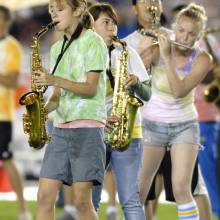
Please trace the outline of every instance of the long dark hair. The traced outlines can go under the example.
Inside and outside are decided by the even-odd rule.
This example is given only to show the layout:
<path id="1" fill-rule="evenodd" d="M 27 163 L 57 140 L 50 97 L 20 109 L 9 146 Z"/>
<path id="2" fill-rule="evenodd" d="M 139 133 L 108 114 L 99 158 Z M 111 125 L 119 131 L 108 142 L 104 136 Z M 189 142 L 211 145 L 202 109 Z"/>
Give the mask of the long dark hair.
<path id="1" fill-rule="evenodd" d="M 118 21 L 118 18 L 116 13 L 114 9 L 111 4 L 107 3 L 96 3 L 94 4 L 88 9 L 91 15 L 92 15 L 94 20 L 96 21 L 99 17 L 101 13 L 105 13 L 107 15 L 113 20 L 116 25 L 117 25 Z"/>

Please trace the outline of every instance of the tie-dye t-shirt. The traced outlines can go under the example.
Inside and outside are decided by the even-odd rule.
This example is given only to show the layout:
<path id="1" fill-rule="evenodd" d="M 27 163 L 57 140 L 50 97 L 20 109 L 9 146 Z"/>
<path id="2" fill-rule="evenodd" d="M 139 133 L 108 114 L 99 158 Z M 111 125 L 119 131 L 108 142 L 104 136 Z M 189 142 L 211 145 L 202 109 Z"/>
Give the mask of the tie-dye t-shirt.
<path id="1" fill-rule="evenodd" d="M 7 37 L 1 40 L 0 41 L 0 74 L 3 75 L 7 75 L 17 73 L 19 73 L 21 68 L 22 51 L 19 43 L 16 39 L 11 36 L 7 36 Z M 0 85 L 0 120 L 3 121 L 10 121 L 12 120 L 14 116 L 15 106 L 15 99 L 14 90 L 6 87 L 2 85 Z"/>
<path id="2" fill-rule="evenodd" d="M 100 77 L 96 96 L 91 97 L 81 96 L 67 90 L 61 89 L 61 96 L 59 102 L 59 106 L 51 115 L 55 123 L 63 123 L 81 119 L 90 119 L 106 123 L 105 122 L 106 118 L 105 100 L 106 90 L 105 85 L 107 60 L 108 54 L 106 46 L 103 40 L 93 31 L 89 29 L 79 38 L 73 41 L 63 56 L 55 72 L 55 75 L 66 79 L 75 82 L 81 83 L 86 81 L 87 77 L 87 73 L 91 71 L 100 71 Z M 51 64 L 52 70 L 56 61 L 61 49 L 63 42 L 63 38 L 56 43 L 52 46 L 51 53 Z"/>

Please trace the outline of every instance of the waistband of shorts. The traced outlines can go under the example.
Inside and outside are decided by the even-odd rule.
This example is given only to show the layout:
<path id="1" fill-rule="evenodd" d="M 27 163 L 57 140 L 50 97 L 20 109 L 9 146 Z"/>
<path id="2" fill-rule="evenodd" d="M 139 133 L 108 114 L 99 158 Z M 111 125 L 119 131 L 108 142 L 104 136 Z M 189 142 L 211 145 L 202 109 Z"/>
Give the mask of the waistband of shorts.
<path id="1" fill-rule="evenodd" d="M 146 119 L 143 119 L 142 122 L 144 123 L 146 122 L 151 123 L 158 126 L 166 126 L 170 127 L 180 125 L 190 124 L 193 123 L 191 124 L 195 123 L 199 123 L 198 120 L 195 119 L 193 120 L 182 122 L 171 122 L 165 123 L 167 122 L 154 121 Z"/>

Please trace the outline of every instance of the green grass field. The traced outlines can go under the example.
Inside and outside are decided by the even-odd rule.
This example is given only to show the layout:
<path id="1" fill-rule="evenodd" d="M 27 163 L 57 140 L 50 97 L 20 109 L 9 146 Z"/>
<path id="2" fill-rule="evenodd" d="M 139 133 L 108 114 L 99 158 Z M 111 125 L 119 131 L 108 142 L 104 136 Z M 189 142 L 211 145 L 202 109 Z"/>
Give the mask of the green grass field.
<path id="1" fill-rule="evenodd" d="M 0 201 L 0 220 L 16 220 L 17 206 L 15 202 L 10 202 Z M 157 213 L 158 213 L 158 220 L 176 220 L 177 218 L 176 213 L 176 209 L 174 205 L 166 205 L 162 204 L 164 205 L 159 205 Z M 100 220 L 105 220 L 105 212 L 106 204 L 103 204 L 102 202 L 99 214 Z M 36 202 L 29 202 L 28 205 L 30 209 L 34 216 L 35 216 L 36 210 Z M 62 209 L 57 209 L 57 214 L 59 214 L 61 210 Z M 119 211 L 121 215 L 121 220 L 123 219 L 122 216 L 121 210 L 119 208 Z M 217 218 L 213 218 L 213 220 L 217 220 Z"/>

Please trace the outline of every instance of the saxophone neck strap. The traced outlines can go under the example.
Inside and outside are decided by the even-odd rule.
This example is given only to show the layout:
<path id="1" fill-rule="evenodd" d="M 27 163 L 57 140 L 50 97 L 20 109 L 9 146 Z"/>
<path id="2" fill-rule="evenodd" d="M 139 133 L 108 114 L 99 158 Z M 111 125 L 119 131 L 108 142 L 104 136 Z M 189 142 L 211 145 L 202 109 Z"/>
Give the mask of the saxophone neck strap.
<path id="1" fill-rule="evenodd" d="M 51 75 L 55 75 L 54 74 L 64 54 L 73 41 L 74 40 L 78 38 L 81 33 L 83 29 L 83 25 L 80 23 L 79 23 L 76 29 L 72 35 L 69 41 L 66 46 L 65 48 L 65 45 L 68 40 L 68 38 L 64 35 L 63 43 L 61 49 L 60 54 L 58 56 L 52 72 Z M 43 93 L 45 93 L 48 87 L 49 86 L 45 86 L 45 89 L 44 87 Z"/>
<path id="2" fill-rule="evenodd" d="M 108 76 L 110 83 L 112 89 L 114 90 L 115 80 L 114 81 L 114 76 L 112 75 L 111 66 L 111 53 L 115 48 L 116 47 L 112 44 L 108 49 L 109 55 L 109 67 L 106 72 Z"/>
<path id="3" fill-rule="evenodd" d="M 60 53 L 58 56 L 52 72 L 51 74 L 53 75 L 55 72 L 64 54 L 67 50 L 73 41 L 79 37 L 83 29 L 83 26 L 80 22 L 77 27 L 71 37 L 69 41 L 68 40 L 66 36 L 64 36 L 63 42 Z M 66 45 L 67 40 L 68 42 Z"/>

